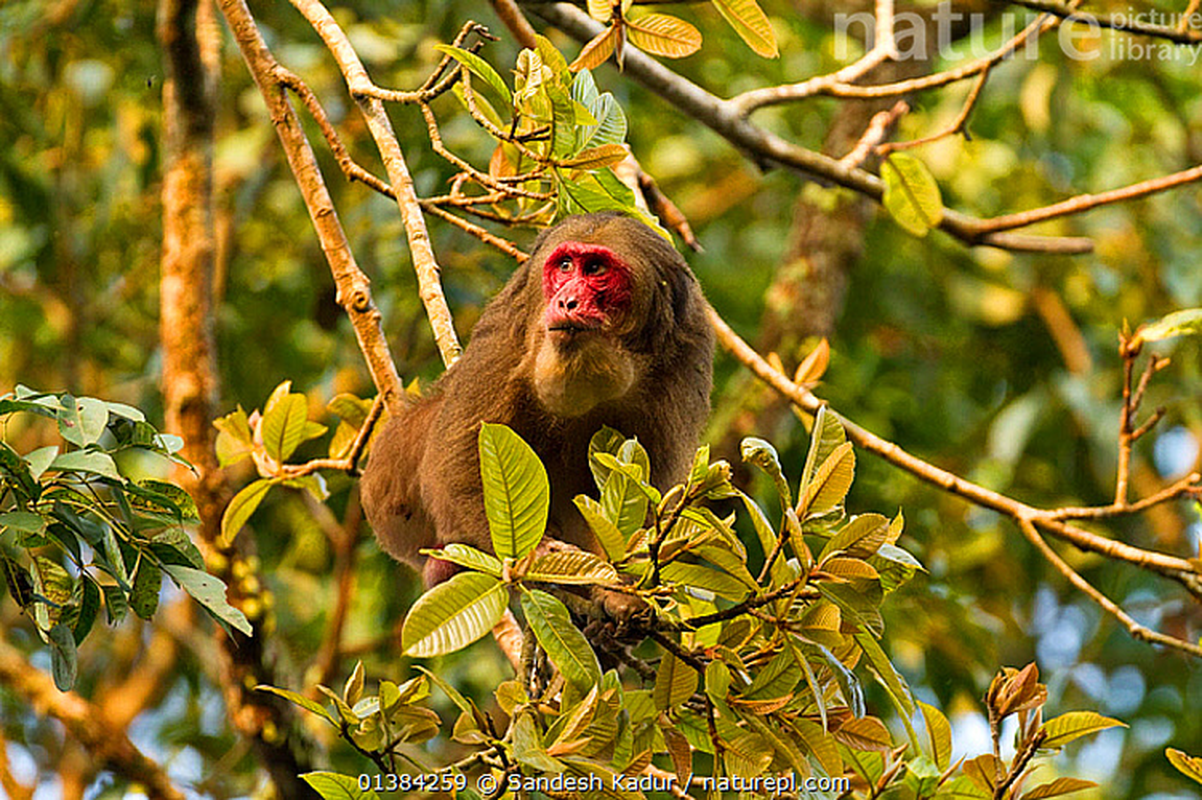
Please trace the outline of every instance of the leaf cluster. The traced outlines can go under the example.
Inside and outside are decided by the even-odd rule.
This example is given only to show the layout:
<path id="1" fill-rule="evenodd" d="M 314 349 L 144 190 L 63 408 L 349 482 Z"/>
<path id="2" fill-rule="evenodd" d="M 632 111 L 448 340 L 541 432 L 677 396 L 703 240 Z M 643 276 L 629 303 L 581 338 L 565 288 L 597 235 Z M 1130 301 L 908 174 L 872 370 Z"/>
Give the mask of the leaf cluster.
<path id="1" fill-rule="evenodd" d="M 822 410 L 814 419 L 810 447 L 797 484 L 790 482 L 773 447 L 763 440 L 745 439 L 742 457 L 770 476 L 780 509 L 777 521 L 730 482 L 730 468 L 700 447 L 686 481 L 663 494 L 649 483 L 649 456 L 638 442 L 604 428 L 591 440 L 589 460 L 600 498 L 578 497 L 575 502 L 600 543 L 604 555 L 543 545 L 550 491 L 546 473 L 532 450 L 509 427 L 484 423 L 479 435 L 481 471 L 494 554 L 457 543 L 426 552 L 464 570 L 422 595 L 405 620 L 400 641 L 407 655 L 425 657 L 450 653 L 478 640 L 499 622 L 514 596 L 532 642 L 555 670 L 547 681 L 532 673 L 501 683 L 493 693 L 501 715 L 485 711 L 430 672 L 460 711 L 451 738 L 474 749 L 473 756 L 447 768 L 457 775 L 483 764 L 502 782 L 554 776 L 600 776 L 608 797 L 643 797 L 634 779 L 660 760 L 684 787 L 695 773 L 731 781 L 779 774 L 847 778 L 849 787 L 910 797 L 1017 797 L 1036 755 L 1052 751 L 1078 737 L 1119 723 L 1090 712 L 1072 712 L 1043 724 L 1040 709 L 1047 696 L 1033 669 L 1002 671 L 986 698 L 995 734 L 1006 715 L 1020 715 L 1018 753 L 1008 765 L 996 753 L 952 765 L 950 724 L 938 709 L 917 701 L 879 643 L 884 628 L 879 608 L 888 594 L 922 568 L 897 542 L 905 526 L 901 515 L 849 514 L 844 505 L 855 476 L 855 454 L 838 419 Z M 578 627 L 581 585 L 628 592 L 647 604 L 651 618 L 633 640 Z M 363 705 L 367 713 L 347 714 L 351 700 L 334 698 L 337 714 L 281 690 L 272 690 L 340 726 L 344 737 L 379 764 L 393 760 L 398 739 L 376 736 L 381 722 L 359 729 L 384 701 Z M 720 517 L 708 507 L 718 500 L 736 501 L 750 518 L 765 557 L 757 576 L 748 567 L 746 550 L 733 531 L 734 516 Z M 860 666 L 880 684 L 907 732 L 909 743 L 897 743 L 883 720 L 867 712 Z M 1086 788 L 1089 782 L 1062 777 L 1022 795 L 1032 800 Z M 616 662 L 630 667 L 637 684 L 601 665 Z M 926 722 L 927 742 L 922 742 L 911 722 L 920 717 Z M 345 692 L 354 697 L 363 675 L 358 667 Z M 329 791 L 371 792 L 341 784 Z"/>
<path id="2" fill-rule="evenodd" d="M 186 492 L 173 482 L 139 477 L 138 453 L 149 454 L 189 467 L 179 452 L 183 444 L 178 437 L 159 433 L 137 408 L 96 398 L 38 392 L 18 385 L 13 393 L 0 398 L 0 421 L 7 422 L 14 414 L 28 414 L 53 421 L 63 442 L 22 454 L 0 439 L 0 559 L 9 593 L 50 648 L 54 681 L 61 690 L 71 689 L 77 679 L 77 648 L 91 631 L 103 605 L 110 624 L 121 621 L 131 610 L 141 619 L 151 619 L 157 608 L 164 573 L 195 599 L 220 623 L 251 633 L 246 617 L 226 602 L 224 584 L 204 571 L 204 560 L 185 529 L 198 521 L 196 507 Z"/>

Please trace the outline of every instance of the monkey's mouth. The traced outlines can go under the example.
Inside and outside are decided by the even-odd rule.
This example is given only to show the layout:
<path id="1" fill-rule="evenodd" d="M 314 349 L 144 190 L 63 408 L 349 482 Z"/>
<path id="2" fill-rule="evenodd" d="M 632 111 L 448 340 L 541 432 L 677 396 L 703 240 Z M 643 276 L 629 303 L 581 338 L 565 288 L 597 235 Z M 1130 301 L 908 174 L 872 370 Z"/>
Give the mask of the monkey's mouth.
<path id="1" fill-rule="evenodd" d="M 574 337 L 575 335 L 597 330 L 603 326 L 600 320 L 559 320 L 548 325 L 548 331 L 570 337 Z"/>

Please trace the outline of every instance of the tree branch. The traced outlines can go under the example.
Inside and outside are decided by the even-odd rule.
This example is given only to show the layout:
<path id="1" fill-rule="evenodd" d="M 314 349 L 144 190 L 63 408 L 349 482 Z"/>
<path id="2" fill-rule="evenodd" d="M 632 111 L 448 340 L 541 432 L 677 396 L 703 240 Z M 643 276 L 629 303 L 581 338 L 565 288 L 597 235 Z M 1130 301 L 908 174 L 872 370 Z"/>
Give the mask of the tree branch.
<path id="1" fill-rule="evenodd" d="M 380 153 L 402 217 L 419 286 L 419 292 L 445 365 L 449 366 L 457 360 L 462 350 L 455 331 L 451 314 L 440 285 L 439 268 L 407 165 L 382 101 L 373 91 L 374 86 L 350 41 L 324 5 L 316 0 L 292 0 L 292 4 L 302 13 L 329 49 L 345 79 L 350 93 L 355 99 Z"/>
<path id="2" fill-rule="evenodd" d="M 706 125 L 762 165 L 776 164 L 820 178 L 856 191 L 878 202 L 883 199 L 884 185 L 880 178 L 866 171 L 842 164 L 836 159 L 793 144 L 749 121 L 738 102 L 717 97 L 634 48 L 627 48 L 624 66 L 625 73 L 666 100 L 681 111 Z M 1014 251 L 1084 253 L 1093 250 L 1089 239 L 1008 235 L 985 228 L 982 220 L 948 209 L 939 228 L 968 244 L 993 246 Z M 581 41 L 589 41 L 602 27 L 579 9 L 563 3 L 533 6 L 535 14 Z M 982 67 L 966 70 L 965 75 L 977 74 Z M 904 83 L 905 89 L 901 93 L 914 90 L 909 81 Z"/>
<path id="3" fill-rule="evenodd" d="M 25 655 L 0 639 L 0 680 L 41 713 L 48 714 L 63 723 L 71 737 L 83 745 L 94 760 L 133 782 L 142 783 L 151 800 L 184 800 L 184 795 L 171 781 L 163 769 L 139 750 L 130 740 L 123 729 L 114 725 L 99 709 L 74 692 L 60 692 L 55 686 L 51 677 L 31 666 Z"/>
<path id="4" fill-rule="evenodd" d="M 1053 15 L 1068 21 L 1082 23 L 1093 28 L 1103 28 L 1166 40 L 1184 45 L 1193 45 L 1202 44 L 1202 32 L 1188 30 L 1188 19 L 1196 12 L 1196 6 L 1191 4 L 1192 12 L 1188 10 L 1181 16 L 1181 25 L 1173 27 L 1144 23 L 1134 18 L 1130 13 L 1117 16 L 1099 16 L 1085 12 L 1078 11 L 1067 5 L 1051 0 L 1008 0 L 1011 4 Z M 1169 12 L 1160 12 L 1167 16 Z"/>
<path id="5" fill-rule="evenodd" d="M 1048 511 L 1038 509 L 964 479 L 914 456 L 895 444 L 879 437 L 836 413 L 852 442 L 925 481 L 980 506 L 1003 514 L 1016 520 L 1028 519 L 1080 549 L 1101 554 L 1150 571 L 1179 582 L 1196 597 L 1202 598 L 1202 572 L 1189 560 L 1131 546 L 1066 524 L 1056 517 L 1058 510 Z M 813 414 L 826 403 L 775 369 L 739 337 L 711 307 L 707 313 L 720 341 L 742 364 L 804 411 Z"/>

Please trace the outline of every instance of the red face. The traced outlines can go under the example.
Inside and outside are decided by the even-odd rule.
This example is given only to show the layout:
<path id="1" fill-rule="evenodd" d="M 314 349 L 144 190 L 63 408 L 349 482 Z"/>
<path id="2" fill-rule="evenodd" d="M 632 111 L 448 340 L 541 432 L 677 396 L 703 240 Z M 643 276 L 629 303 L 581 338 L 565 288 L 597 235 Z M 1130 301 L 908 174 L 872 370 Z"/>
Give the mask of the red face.
<path id="1" fill-rule="evenodd" d="M 570 336 L 581 331 L 603 328 L 617 313 L 624 312 L 631 303 L 631 268 L 613 251 L 601 245 L 569 241 L 558 246 L 545 261 L 543 267 L 543 291 L 547 304 L 544 320 L 547 330 Z"/>

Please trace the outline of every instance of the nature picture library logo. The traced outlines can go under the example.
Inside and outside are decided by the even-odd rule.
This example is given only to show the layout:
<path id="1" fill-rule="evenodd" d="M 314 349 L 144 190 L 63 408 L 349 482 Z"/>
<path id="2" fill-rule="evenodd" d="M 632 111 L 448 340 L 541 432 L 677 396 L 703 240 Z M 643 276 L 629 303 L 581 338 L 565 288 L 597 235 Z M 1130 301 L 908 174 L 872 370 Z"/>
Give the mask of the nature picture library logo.
<path id="1" fill-rule="evenodd" d="M 949 2 L 941 2 L 928 14 L 902 10 L 891 17 L 897 60 L 940 58 L 950 60 L 996 57 L 1039 60 L 1041 49 L 1055 45 L 1072 60 L 1088 61 L 1104 58 L 1116 61 L 1146 60 L 1173 61 L 1192 67 L 1198 62 L 1202 49 L 1196 38 L 1202 27 L 1202 10 L 1180 13 L 1130 7 L 1124 11 L 1095 15 L 1085 11 L 1075 11 L 1063 18 L 1036 12 L 989 14 L 956 12 Z M 843 61 L 856 58 L 859 42 L 876 40 L 876 19 L 871 11 L 835 15 L 835 57 Z M 1048 26 L 1058 21 L 1054 30 Z"/>

